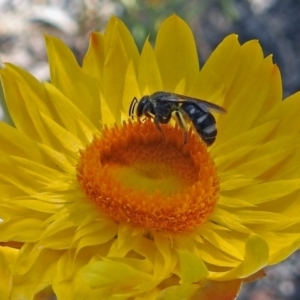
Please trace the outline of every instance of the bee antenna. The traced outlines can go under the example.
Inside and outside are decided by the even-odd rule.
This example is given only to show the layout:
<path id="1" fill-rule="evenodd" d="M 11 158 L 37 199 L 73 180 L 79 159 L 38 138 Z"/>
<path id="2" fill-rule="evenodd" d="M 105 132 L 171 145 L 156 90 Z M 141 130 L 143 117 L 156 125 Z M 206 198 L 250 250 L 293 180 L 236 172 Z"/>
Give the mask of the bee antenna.
<path id="1" fill-rule="evenodd" d="M 129 109 L 129 118 L 130 116 L 133 120 L 134 116 L 134 111 L 135 107 L 138 102 L 137 98 L 135 96 L 131 102 Z"/>

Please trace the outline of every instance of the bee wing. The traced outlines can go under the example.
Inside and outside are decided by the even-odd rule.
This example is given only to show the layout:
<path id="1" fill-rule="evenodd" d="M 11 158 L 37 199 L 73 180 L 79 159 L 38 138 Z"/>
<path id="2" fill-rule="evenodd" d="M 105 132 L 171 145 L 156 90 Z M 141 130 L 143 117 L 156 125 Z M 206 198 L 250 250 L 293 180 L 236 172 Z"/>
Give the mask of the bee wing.
<path id="1" fill-rule="evenodd" d="M 206 111 L 210 110 L 214 111 L 218 113 L 226 113 L 226 110 L 223 108 L 213 103 L 198 99 L 190 98 L 191 99 L 187 101 L 190 101 L 194 103 L 199 106 L 202 110 Z"/>
<path id="2" fill-rule="evenodd" d="M 154 94 L 157 101 L 175 102 L 178 103 L 190 102 L 194 103 L 200 107 L 203 111 L 207 112 L 210 110 L 212 110 L 219 113 L 226 113 L 225 109 L 213 103 L 203 100 L 178 94 L 174 93 L 159 92 Z"/>

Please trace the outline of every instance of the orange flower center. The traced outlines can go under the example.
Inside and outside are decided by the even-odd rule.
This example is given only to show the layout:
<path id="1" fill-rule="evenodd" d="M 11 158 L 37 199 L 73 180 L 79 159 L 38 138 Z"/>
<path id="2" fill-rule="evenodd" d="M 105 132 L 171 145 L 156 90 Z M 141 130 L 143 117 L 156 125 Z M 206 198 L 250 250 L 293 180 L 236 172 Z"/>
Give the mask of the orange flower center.
<path id="1" fill-rule="evenodd" d="M 123 126 L 110 129 L 105 129 L 101 137 L 95 137 L 91 144 L 86 147 L 81 153 L 77 168 L 77 174 L 78 180 L 88 198 L 113 219 L 117 222 L 124 222 L 150 230 L 164 231 L 176 233 L 192 230 L 203 223 L 209 216 L 213 210 L 219 196 L 219 184 L 215 167 L 206 146 L 198 136 L 189 131 L 187 142 L 183 144 L 183 133 L 181 129 L 168 125 L 163 126 L 164 139 L 151 120 L 144 122 L 124 123 Z"/>

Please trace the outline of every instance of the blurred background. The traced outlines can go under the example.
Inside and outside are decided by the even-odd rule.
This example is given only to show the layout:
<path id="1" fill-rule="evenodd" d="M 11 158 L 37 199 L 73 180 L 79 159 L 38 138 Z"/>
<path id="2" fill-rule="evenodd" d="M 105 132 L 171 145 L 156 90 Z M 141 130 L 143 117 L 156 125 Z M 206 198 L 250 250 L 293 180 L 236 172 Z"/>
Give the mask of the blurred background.
<path id="1" fill-rule="evenodd" d="M 178 14 L 182 18 L 189 24 L 193 31 L 197 42 L 202 64 L 225 36 L 231 33 L 238 33 L 240 42 L 258 38 L 263 47 L 265 55 L 273 54 L 273 61 L 278 64 L 282 74 L 284 94 L 285 97 L 300 90 L 300 0 L 173 0 L 161 1 L 157 0 L 42 0 L 0 0 L 0 61 L 14 63 L 28 70 L 41 81 L 49 80 L 49 72 L 43 38 L 44 33 L 57 36 L 64 40 L 75 54 L 80 64 L 87 48 L 89 33 L 94 30 L 102 31 L 111 15 L 121 17 L 132 33 L 140 49 L 148 35 L 151 42 L 154 42 L 157 30 L 164 19 L 174 13 Z M 276 266 L 266 269 L 267 277 L 261 280 L 253 283 L 245 284 L 237 300 L 300 300 L 300 253 L 295 253 L 291 258 Z M 11 121 L 3 104 L 0 110 L 0 119 L 10 123 Z"/>

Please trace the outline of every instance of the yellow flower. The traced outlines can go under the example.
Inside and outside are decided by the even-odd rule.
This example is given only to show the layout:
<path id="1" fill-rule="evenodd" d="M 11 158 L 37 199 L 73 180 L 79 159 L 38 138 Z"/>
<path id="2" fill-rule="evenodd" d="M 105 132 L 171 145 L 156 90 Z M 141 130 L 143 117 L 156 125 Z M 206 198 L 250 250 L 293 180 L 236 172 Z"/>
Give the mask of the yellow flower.
<path id="1" fill-rule="evenodd" d="M 282 101 L 280 72 L 270 56 L 265 58 L 257 40 L 240 45 L 236 35 L 229 35 L 216 49 L 200 71 L 197 52 L 193 36 L 188 26 L 178 16 L 172 16 L 161 25 L 154 48 L 146 41 L 140 55 L 130 34 L 122 22 L 116 18 L 111 19 L 104 34 L 92 33 L 88 50 L 81 68 L 77 63 L 72 53 L 59 39 L 46 37 L 51 74 L 51 83 L 40 83 L 24 70 L 7 63 L 0 72 L 8 108 L 14 121 L 16 129 L 1 122 L 0 135 L 0 184 L 1 188 L 0 217 L 4 220 L 0 225 L 2 246 L 10 246 L 12 242 L 22 243 L 13 259 L 6 259 L 11 299 L 32 299 L 51 289 L 59 299 L 234 299 L 243 281 L 261 277 L 263 267 L 282 261 L 300 246 L 299 213 L 300 137 L 299 133 L 300 93 Z M 228 113 L 215 115 L 218 131 L 215 143 L 208 148 L 194 129 L 188 129 L 186 144 L 183 141 L 183 130 L 171 122 L 161 126 L 162 134 L 151 119 L 128 121 L 128 110 L 133 99 L 152 94 L 158 91 L 167 91 L 205 100 L 223 107 Z"/>

